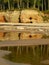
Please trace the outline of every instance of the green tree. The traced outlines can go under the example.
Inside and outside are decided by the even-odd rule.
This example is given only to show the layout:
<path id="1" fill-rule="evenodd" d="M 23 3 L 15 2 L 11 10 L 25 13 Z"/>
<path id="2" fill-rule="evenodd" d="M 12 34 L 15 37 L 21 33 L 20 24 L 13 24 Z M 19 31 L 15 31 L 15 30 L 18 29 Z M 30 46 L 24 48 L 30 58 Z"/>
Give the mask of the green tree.
<path id="1" fill-rule="evenodd" d="M 46 0 L 44 0 L 45 9 L 46 11 Z"/>
<path id="2" fill-rule="evenodd" d="M 33 7 L 34 3 L 34 0 L 30 0 L 30 7 L 34 8 Z"/>
<path id="3" fill-rule="evenodd" d="M 18 9 L 20 9 L 20 5 L 19 2 L 21 1 L 17 0 L 15 1 L 17 1 L 17 5 Z"/>
<path id="4" fill-rule="evenodd" d="M 27 0 L 22 0 L 23 2 L 23 8 L 27 8 Z"/>
<path id="5" fill-rule="evenodd" d="M 5 11 L 5 5 L 6 1 L 4 0 L 2 0 L 3 11 L 4 9 Z"/>
<path id="6" fill-rule="evenodd" d="M 48 11 L 49 9 L 49 0 L 48 1 Z"/>
<path id="7" fill-rule="evenodd" d="M 0 8 L 2 11 L 2 0 L 0 0 Z"/>
<path id="8" fill-rule="evenodd" d="M 42 6 L 41 0 L 38 0 L 38 9 L 39 11 L 41 4 Z"/>
<path id="9" fill-rule="evenodd" d="M 43 0 L 42 1 L 42 12 L 43 10 Z"/>
<path id="10" fill-rule="evenodd" d="M 8 0 L 8 5 L 9 11 L 11 9 L 10 6 L 10 0 Z"/>
<path id="11" fill-rule="evenodd" d="M 29 8 L 29 0 L 27 0 L 27 8 Z"/>
<path id="12" fill-rule="evenodd" d="M 14 0 L 11 0 L 10 5 L 11 3 L 11 10 L 14 10 Z"/>
<path id="13" fill-rule="evenodd" d="M 34 3 L 33 8 L 36 8 L 36 4 L 37 0 L 34 0 Z"/>

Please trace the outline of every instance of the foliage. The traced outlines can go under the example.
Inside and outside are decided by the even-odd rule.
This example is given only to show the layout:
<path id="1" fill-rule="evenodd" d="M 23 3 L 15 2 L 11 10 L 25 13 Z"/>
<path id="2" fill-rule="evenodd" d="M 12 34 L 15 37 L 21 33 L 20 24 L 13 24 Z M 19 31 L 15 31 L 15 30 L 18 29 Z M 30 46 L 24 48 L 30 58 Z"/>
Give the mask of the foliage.
<path id="1" fill-rule="evenodd" d="M 46 7 L 45 8 L 48 9 L 46 8 L 48 4 L 49 5 L 47 2 L 48 2 L 48 0 L 0 0 L 0 5 L 1 6 L 0 9 L 2 9 L 2 10 L 6 10 L 7 8 L 6 7 L 8 7 L 8 9 L 12 10 L 12 8 L 18 8 L 22 6 L 22 10 L 23 8 L 28 8 L 28 7 L 30 8 L 31 7 L 31 8 L 38 8 L 39 10 L 42 10 L 42 5 L 44 6 L 44 3 L 47 3 L 45 4 Z M 43 10 L 44 10 L 44 7 L 43 7 Z M 42 2 L 42 1 L 44 1 Z M 18 6 L 17 5 L 18 5 Z M 48 8 L 49 9 L 49 8 Z"/>

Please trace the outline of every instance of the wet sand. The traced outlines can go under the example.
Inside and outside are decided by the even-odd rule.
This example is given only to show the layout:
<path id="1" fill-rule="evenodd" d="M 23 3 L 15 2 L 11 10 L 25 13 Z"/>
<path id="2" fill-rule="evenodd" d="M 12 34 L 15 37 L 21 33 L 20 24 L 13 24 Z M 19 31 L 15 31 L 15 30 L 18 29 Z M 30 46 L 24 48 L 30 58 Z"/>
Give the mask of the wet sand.
<path id="1" fill-rule="evenodd" d="M 0 41 L 0 47 L 13 46 L 26 46 L 39 45 L 49 45 L 49 39 L 30 39 L 26 40 L 17 40 L 13 41 L 15 40 L 9 41 L 11 40 L 7 41 Z"/>
<path id="2" fill-rule="evenodd" d="M 0 50 L 0 65 L 31 65 L 29 64 L 18 63 L 10 62 L 10 61 L 3 58 L 2 57 L 12 52 L 8 51 L 6 51 Z"/>
<path id="3" fill-rule="evenodd" d="M 40 62 L 42 64 L 49 65 L 49 60 L 44 60 Z"/>

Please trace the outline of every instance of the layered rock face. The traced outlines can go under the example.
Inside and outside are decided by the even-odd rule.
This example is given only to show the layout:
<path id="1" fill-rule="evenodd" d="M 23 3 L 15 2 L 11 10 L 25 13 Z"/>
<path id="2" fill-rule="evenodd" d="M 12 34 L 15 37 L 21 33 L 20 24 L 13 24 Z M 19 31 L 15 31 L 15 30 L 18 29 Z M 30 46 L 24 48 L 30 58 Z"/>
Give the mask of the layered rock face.
<path id="1" fill-rule="evenodd" d="M 20 15 L 19 11 L 16 11 L 12 12 L 6 12 L 5 16 L 5 20 L 6 19 L 8 23 L 19 23 L 19 15 Z M 16 32 L 8 32 L 10 33 L 6 33 L 5 38 L 5 39 L 10 40 L 18 40 L 19 39 L 18 35 L 20 35 Z M 7 38 L 6 39 L 6 37 L 7 37 Z"/>
<path id="2" fill-rule="evenodd" d="M 21 17 L 21 22 L 24 23 L 42 23 L 43 21 L 43 19 L 41 15 L 40 16 L 40 12 L 33 10 L 22 10 L 21 15 L 20 19 Z"/>
<path id="3" fill-rule="evenodd" d="M 0 15 L 0 23 L 4 23 L 5 21 L 4 17 L 1 13 Z M 3 39 L 4 35 L 4 33 L 2 32 L 0 32 L 0 40 Z"/>
<path id="4" fill-rule="evenodd" d="M 8 21 L 6 22 L 13 23 L 19 23 L 19 18 L 20 12 L 19 11 L 16 11 L 12 12 L 6 12 L 4 16 L 6 17 L 4 18 Z"/>
<path id="5" fill-rule="evenodd" d="M 33 10 L 22 10 L 21 12 L 19 11 L 12 11 L 8 12 L 10 11 L 5 12 L 1 12 L 0 15 L 0 23 L 4 22 L 2 23 L 6 22 L 7 23 L 16 23 L 16 24 L 20 22 L 21 23 L 32 23 L 30 24 L 37 23 L 42 23 L 46 21 L 47 21 L 48 23 L 49 19 L 46 19 L 49 18 L 49 15 L 43 13 L 39 11 Z M 4 32 L 6 33 L 0 32 L 0 39 L 4 39 L 3 38 L 6 40 L 18 40 L 19 38 L 19 34 L 16 32 Z M 43 37 L 43 35 L 41 34 L 35 34 L 31 33 L 33 34 L 29 33 L 24 33 L 26 32 L 20 34 L 20 39 L 39 39 Z M 45 18 L 46 16 L 47 18 Z"/>
<path id="6" fill-rule="evenodd" d="M 6 12 L 2 13 L 2 11 L 0 17 L 0 22 L 13 23 L 19 23 L 19 14 L 20 16 L 19 11 L 15 11 L 13 12 Z M 2 39 L 9 40 L 18 40 L 19 39 L 18 34 L 17 32 L 4 32 L 6 33 L 0 32 L 0 39 L 2 36 Z"/>
<path id="7" fill-rule="evenodd" d="M 41 39 L 42 37 L 42 35 L 41 34 L 37 34 L 25 33 L 21 33 L 20 39 Z"/>
<path id="8" fill-rule="evenodd" d="M 19 23 L 19 18 L 20 12 L 19 11 L 15 11 L 11 13 L 13 14 L 10 15 L 10 22 L 17 23 Z"/>
<path id="9" fill-rule="evenodd" d="M 33 23 L 31 24 L 36 23 L 43 23 L 43 19 L 41 15 L 43 13 L 33 10 L 22 10 L 21 15 L 21 17 L 20 18 L 22 23 Z M 43 35 L 41 34 L 35 34 L 31 33 L 33 34 L 29 33 L 21 33 L 20 39 L 38 39 L 42 38 Z M 41 13 L 41 14 L 40 15 L 40 13 Z"/>

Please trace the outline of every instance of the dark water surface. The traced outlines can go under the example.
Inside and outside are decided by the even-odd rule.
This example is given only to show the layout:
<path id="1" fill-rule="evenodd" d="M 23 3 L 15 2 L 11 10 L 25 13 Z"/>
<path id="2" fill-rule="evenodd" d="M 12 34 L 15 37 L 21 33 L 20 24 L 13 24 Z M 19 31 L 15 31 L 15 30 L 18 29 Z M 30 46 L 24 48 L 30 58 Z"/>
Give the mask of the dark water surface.
<path id="1" fill-rule="evenodd" d="M 7 50 L 12 52 L 8 55 L 4 56 L 4 58 L 9 60 L 13 62 L 20 63 L 30 64 L 33 65 L 49 65 L 49 63 L 47 64 L 47 62 L 43 63 L 41 63 L 45 60 L 49 60 L 49 46 L 41 45 L 43 46 L 31 46 L 27 47 L 29 46 L 19 47 L 4 47 L 0 48 L 2 50 Z"/>

